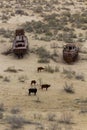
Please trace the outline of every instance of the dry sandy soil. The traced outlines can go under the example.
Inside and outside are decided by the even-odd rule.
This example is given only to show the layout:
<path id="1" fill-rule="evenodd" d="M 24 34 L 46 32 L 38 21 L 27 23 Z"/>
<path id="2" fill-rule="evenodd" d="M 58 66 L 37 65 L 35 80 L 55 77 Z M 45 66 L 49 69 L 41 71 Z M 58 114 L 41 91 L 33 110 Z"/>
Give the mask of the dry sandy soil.
<path id="1" fill-rule="evenodd" d="M 3 114 L 3 118 L 0 119 L 0 130 L 5 130 L 16 129 L 13 125 L 15 121 L 11 122 L 12 118 L 21 117 L 31 122 L 24 123 L 23 127 L 17 129 L 29 130 L 87 130 L 87 57 L 86 59 L 87 53 L 87 41 L 82 42 L 77 45 L 82 49 L 78 56 L 80 57 L 78 61 L 70 65 L 64 62 L 62 58 L 62 53 L 63 45 L 66 44 L 64 41 L 59 41 L 53 40 L 49 42 L 41 40 L 35 39 L 33 33 L 29 33 L 25 32 L 28 38 L 30 51 L 31 50 L 42 46 L 48 50 L 52 53 L 55 50 L 50 46 L 54 43 L 57 43 L 58 47 L 57 49 L 59 57 L 57 63 L 50 59 L 50 63 L 38 63 L 39 56 L 33 53 L 26 54 L 23 59 L 19 59 L 12 54 L 6 56 L 1 53 L 5 51 L 13 45 L 9 38 L 5 38 L 0 34 L 0 104 L 4 103 L 4 111 L 0 109 L 0 113 Z M 40 3 L 34 1 L 27 4 L 28 0 L 23 3 L 24 7 L 22 7 L 14 1 L 15 0 L 11 1 L 7 0 L 9 1 L 0 2 L 1 7 L 0 12 L 0 28 L 8 29 L 13 31 L 13 35 L 16 28 L 23 23 L 34 20 L 37 21 L 39 20 L 44 21 L 40 14 L 33 11 L 34 7 L 37 7 Z M 69 8 L 71 13 L 79 12 L 79 14 L 82 10 L 86 10 L 87 6 L 87 2 L 84 0 L 72 0 L 73 4 L 68 4 L 71 2 L 68 0 L 63 1 L 59 0 L 58 4 L 54 5 L 56 9 L 51 10 L 51 12 L 44 11 L 46 15 L 54 12 L 58 13 L 62 12 L 64 8 Z M 28 15 L 24 15 L 20 16 L 20 15 L 11 16 L 7 22 L 1 19 L 2 13 L 6 10 L 11 10 L 8 12 L 14 12 L 18 8 L 23 8 L 24 11 L 28 13 Z M 37 67 L 40 66 L 48 66 L 49 64 L 52 68 L 59 67 L 59 72 L 50 73 L 44 71 L 40 73 L 37 72 Z M 35 79 L 37 82 L 36 88 L 37 86 L 38 91 L 36 96 L 28 96 L 28 90 L 31 86 L 30 84 L 32 79 Z M 75 93 L 71 94 L 64 91 L 65 81 L 68 85 L 73 84 L 73 86 Z M 42 84 L 43 83 L 51 84 L 51 87 L 46 91 L 40 89 L 40 80 Z M 8 72 L 4 71 L 9 68 L 13 67 L 17 72 Z M 19 109 L 19 112 L 16 114 L 14 114 L 10 111 L 14 108 L 15 109 Z M 84 80 L 75 78 L 77 74 L 83 76 Z M 68 77 L 67 71 L 64 73 L 64 69 L 70 72 Z M 75 71 L 75 75 L 71 76 L 72 71 Z M 76 32 L 79 33 L 77 28 Z M 41 5 L 45 6 L 45 3 Z M 5 8 L 7 4 L 8 8 Z M 69 120 L 68 123 L 65 121 Z M 84 31 L 80 30 L 82 33 Z M 0 105 L 1 108 L 3 107 Z"/>

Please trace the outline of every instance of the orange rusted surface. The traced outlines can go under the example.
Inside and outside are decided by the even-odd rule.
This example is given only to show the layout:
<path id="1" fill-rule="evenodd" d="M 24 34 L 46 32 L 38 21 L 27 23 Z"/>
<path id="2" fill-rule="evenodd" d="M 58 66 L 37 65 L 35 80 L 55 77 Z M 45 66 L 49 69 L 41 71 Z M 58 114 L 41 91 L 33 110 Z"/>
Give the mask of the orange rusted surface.
<path id="1" fill-rule="evenodd" d="M 72 43 L 73 44 L 68 44 L 64 46 L 63 51 L 63 59 L 68 63 L 75 62 L 77 60 L 78 56 L 78 51 L 79 51 L 78 47 L 74 46 L 76 45 Z"/>

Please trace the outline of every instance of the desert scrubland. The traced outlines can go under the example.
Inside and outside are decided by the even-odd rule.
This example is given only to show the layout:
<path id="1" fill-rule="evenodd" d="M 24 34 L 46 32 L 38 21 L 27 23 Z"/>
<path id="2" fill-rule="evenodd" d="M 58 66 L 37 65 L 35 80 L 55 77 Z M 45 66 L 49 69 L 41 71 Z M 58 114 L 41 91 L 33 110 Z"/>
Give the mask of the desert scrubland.
<path id="1" fill-rule="evenodd" d="M 5 1 L 0 0 L 0 130 L 34 130 L 87 130 L 87 1 L 85 0 L 3 0 Z M 29 51 L 22 59 L 18 59 L 13 53 L 6 55 L 5 52 L 12 48 L 15 31 L 18 28 L 24 28 L 25 32 L 29 42 Z M 62 54 L 63 46 L 68 43 L 75 43 L 79 48 L 79 56 L 76 62 L 71 64 L 67 64 L 63 59 Z M 37 82 L 36 86 L 33 85 L 32 87 L 36 87 L 38 91 L 35 97 L 32 93 L 32 95 L 28 97 L 28 90 L 31 86 L 31 80 L 36 80 Z M 40 85 L 45 83 L 45 84 L 49 84 L 52 86 L 46 91 L 45 89 L 41 89 Z M 37 68 L 38 66 L 46 67 L 45 71 L 37 73 Z"/>

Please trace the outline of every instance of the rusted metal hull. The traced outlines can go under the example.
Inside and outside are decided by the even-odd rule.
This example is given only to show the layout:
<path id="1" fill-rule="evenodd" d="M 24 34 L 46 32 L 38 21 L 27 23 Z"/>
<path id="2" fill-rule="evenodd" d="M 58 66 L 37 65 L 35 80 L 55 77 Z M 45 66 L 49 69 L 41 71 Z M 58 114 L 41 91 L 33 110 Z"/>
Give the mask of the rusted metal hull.
<path id="1" fill-rule="evenodd" d="M 25 55 L 27 53 L 28 47 L 24 48 L 20 48 L 16 49 L 18 48 L 13 49 L 13 53 L 16 55 Z"/>
<path id="2" fill-rule="evenodd" d="M 78 56 L 78 52 L 68 52 L 64 51 L 63 54 L 63 58 L 65 62 L 70 63 L 75 62 L 77 60 Z"/>
<path id="3" fill-rule="evenodd" d="M 13 47 L 12 47 L 13 49 L 13 53 L 19 57 L 22 57 L 27 53 L 28 49 L 28 40 L 26 36 L 24 35 L 20 35 L 16 36 L 13 43 Z"/>

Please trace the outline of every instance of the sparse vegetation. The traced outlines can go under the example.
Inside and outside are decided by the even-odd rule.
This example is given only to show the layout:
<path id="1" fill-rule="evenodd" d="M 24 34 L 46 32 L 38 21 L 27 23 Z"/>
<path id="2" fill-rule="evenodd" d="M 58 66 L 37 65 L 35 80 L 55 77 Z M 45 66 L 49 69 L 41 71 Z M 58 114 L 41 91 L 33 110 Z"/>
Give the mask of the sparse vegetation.
<path id="1" fill-rule="evenodd" d="M 84 113 L 83 114 L 87 113 L 87 107 L 84 103 L 81 107 L 80 113 Z"/>
<path id="2" fill-rule="evenodd" d="M 0 103 L 0 111 L 3 112 L 5 110 L 4 105 L 3 103 Z"/>
<path id="3" fill-rule="evenodd" d="M 45 67 L 45 71 L 52 73 L 54 73 L 54 69 L 49 65 Z"/>
<path id="4" fill-rule="evenodd" d="M 10 124 L 12 129 L 17 129 L 22 128 L 25 122 L 26 122 L 24 118 L 19 116 L 18 117 L 16 116 L 8 116 L 10 117 L 6 117 L 8 118 L 6 119 L 9 124 Z"/>
<path id="5" fill-rule="evenodd" d="M 70 93 L 74 93 L 75 92 L 73 86 L 73 84 L 69 84 L 68 86 L 67 82 L 65 82 L 64 89 L 65 92 Z"/>
<path id="6" fill-rule="evenodd" d="M 58 66 L 55 66 L 54 68 L 50 65 L 46 66 L 45 67 L 45 71 L 50 73 L 59 72 L 60 71 Z"/>
<path id="7" fill-rule="evenodd" d="M 80 73 L 82 74 L 76 74 L 75 77 L 77 80 L 85 81 L 84 74 Z"/>
<path id="8" fill-rule="evenodd" d="M 38 54 L 40 59 L 37 61 L 40 63 L 49 63 L 50 61 L 50 54 L 45 48 L 41 47 L 37 49 L 36 52 Z"/>
<path id="9" fill-rule="evenodd" d="M 20 81 L 18 82 L 23 82 L 23 83 L 28 79 L 27 76 L 21 75 L 22 76 L 19 76 L 18 80 Z"/>
<path id="10" fill-rule="evenodd" d="M 8 67 L 5 71 L 6 72 L 10 72 L 17 73 L 17 71 L 13 65 L 12 67 Z"/>
<path id="11" fill-rule="evenodd" d="M 0 112 L 0 119 L 3 119 L 3 114 L 4 113 Z"/>
<path id="12" fill-rule="evenodd" d="M 87 4 L 86 0 L 53 0 L 5 0 L 0 2 L 0 21 L 1 25 L 0 32 L 0 51 L 2 52 L 0 56 L 0 62 L 1 67 L 0 76 L 0 99 L 2 103 L 0 105 L 0 129 L 3 130 L 19 130 L 24 129 L 47 130 L 76 130 L 82 127 L 86 130 L 87 123 L 86 125 L 87 120 L 86 116 L 87 112 L 87 94 L 86 81 L 87 73 L 86 71 L 87 53 L 86 43 L 87 39 L 87 10 L 86 8 Z M 30 49 L 29 47 L 30 56 L 26 55 L 23 59 L 16 59 L 10 55 L 13 55 L 12 48 L 12 44 L 15 36 L 13 31 L 17 28 L 21 28 L 19 27 L 24 27 L 25 31 L 30 43 Z M 67 63 L 65 64 L 61 62 L 62 56 L 62 52 L 63 46 L 68 43 L 74 43 L 81 47 L 79 54 L 81 58 L 73 64 L 68 65 Z M 35 87 L 38 89 L 38 93 L 35 97 L 34 95 L 28 96 L 28 89 L 31 87 Z M 48 83 L 52 86 L 50 90 L 47 91 L 41 90 L 41 84 Z M 45 70 L 38 73 L 36 68 L 40 66 L 46 66 Z M 30 84 L 34 78 L 37 82 L 36 86 Z M 76 119 L 73 121 L 73 113 Z M 69 66 L 71 68 L 66 68 Z M 75 125 L 72 124 L 75 122 Z M 38 63 L 35 62 L 38 61 Z"/>
<path id="13" fill-rule="evenodd" d="M 5 76 L 3 79 L 4 82 L 10 82 L 10 77 L 9 76 Z"/>
<path id="14" fill-rule="evenodd" d="M 71 112 L 63 112 L 61 115 L 59 122 L 61 123 L 68 124 L 72 124 L 73 122 L 73 116 Z"/>
<path id="15" fill-rule="evenodd" d="M 12 108 L 11 111 L 12 114 L 18 114 L 20 111 L 20 109 L 16 107 L 14 108 Z"/>
<path id="16" fill-rule="evenodd" d="M 55 119 L 56 115 L 52 113 L 49 113 L 48 116 L 48 121 L 55 121 Z"/>
<path id="17" fill-rule="evenodd" d="M 64 74 L 66 78 L 72 79 L 75 75 L 76 72 L 70 69 L 63 68 L 63 74 Z"/>

